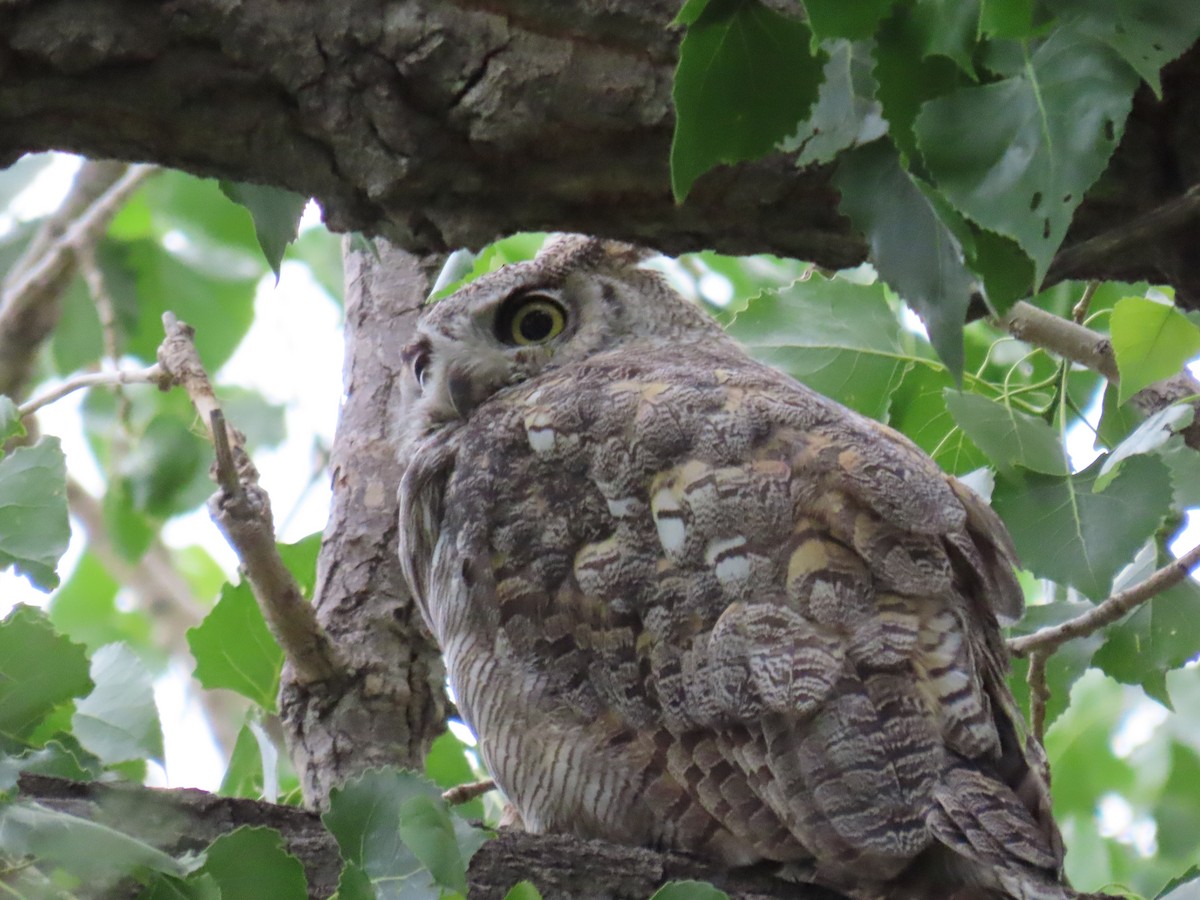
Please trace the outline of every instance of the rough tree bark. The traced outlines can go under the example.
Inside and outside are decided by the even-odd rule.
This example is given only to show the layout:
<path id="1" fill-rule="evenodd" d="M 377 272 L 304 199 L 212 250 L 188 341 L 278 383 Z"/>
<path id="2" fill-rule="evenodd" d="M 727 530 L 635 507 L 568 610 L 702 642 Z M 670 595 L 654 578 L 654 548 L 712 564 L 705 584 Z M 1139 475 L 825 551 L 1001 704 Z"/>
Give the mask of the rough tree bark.
<path id="1" fill-rule="evenodd" d="M 419 258 L 378 241 L 379 259 L 366 250 L 346 250 L 345 393 L 332 455 L 333 501 L 319 556 L 315 600 L 320 621 L 349 666 L 336 680 L 304 684 L 285 667 L 281 697 L 281 717 L 309 805 L 321 806 L 331 787 L 371 766 L 400 765 L 420 770 L 430 743 L 445 728 L 444 668 L 403 583 L 397 552 L 397 487 L 405 465 L 395 450 L 404 412 L 396 385 L 400 352 L 431 282 Z"/>
<path id="2" fill-rule="evenodd" d="M 132 0 L 11 0 L 0 6 L 0 165 L 29 150 L 68 149 L 90 156 L 152 161 L 208 175 L 281 185 L 319 199 L 331 228 L 382 234 L 417 254 L 483 244 L 499 234 L 525 229 L 573 230 L 631 239 L 672 253 L 708 247 L 732 253 L 774 252 L 838 269 L 864 260 L 866 245 L 837 212 L 830 166 L 800 172 L 782 156 L 705 175 L 684 206 L 672 204 L 666 166 L 672 126 L 670 87 L 679 33 L 668 26 L 678 7 L 676 0 L 456 0 L 364 0 L 295 4 L 264 0 L 178 0 L 154 5 Z M 1200 93 L 1190 89 L 1200 77 L 1200 47 L 1164 71 L 1162 103 L 1143 85 L 1116 157 L 1075 218 L 1056 277 L 1144 278 L 1173 284 L 1188 298 L 1200 296 L 1194 229 L 1184 224 L 1116 254 L 1069 256 L 1079 243 L 1156 208 L 1200 182 Z"/>

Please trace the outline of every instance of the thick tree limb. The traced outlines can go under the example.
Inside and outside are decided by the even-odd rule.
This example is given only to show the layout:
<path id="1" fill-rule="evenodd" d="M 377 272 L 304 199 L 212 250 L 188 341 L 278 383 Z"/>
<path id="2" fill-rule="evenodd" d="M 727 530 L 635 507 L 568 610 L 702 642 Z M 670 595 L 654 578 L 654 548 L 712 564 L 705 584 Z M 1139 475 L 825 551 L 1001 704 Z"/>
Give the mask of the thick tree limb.
<path id="1" fill-rule="evenodd" d="M 507 232 L 551 228 L 623 237 L 674 253 L 708 247 L 731 253 L 773 252 L 836 268 L 858 264 L 867 246 L 838 213 L 831 166 L 798 171 L 783 156 L 706 174 L 683 206 L 673 204 L 666 169 L 673 122 L 670 93 L 679 32 L 668 25 L 679 8 L 677 0 L 567 0 L 563 2 L 404 0 L 280 4 L 262 0 L 176 0 L 166 3 L 17 0 L 0 6 L 0 161 L 30 150 L 61 148 L 92 156 L 152 161 L 204 174 L 280 185 L 318 198 L 333 229 L 382 234 L 419 253 L 479 245 Z M 1063 250 L 1067 260 L 1074 246 L 1155 209 L 1200 181 L 1200 94 L 1189 88 L 1200 78 L 1200 48 L 1195 48 L 1163 73 L 1164 101 L 1141 90 L 1114 161 L 1077 216 Z M 1165 233 L 1070 266 L 1072 277 L 1147 279 L 1177 285 L 1183 298 L 1200 296 L 1193 230 L 1172 225 Z"/>
<path id="2" fill-rule="evenodd" d="M 562 836 L 536 836 L 510 831 L 485 844 L 471 861 L 468 877 L 471 900 L 499 900 L 516 882 L 527 879 L 538 886 L 546 900 L 644 900 L 667 880 L 709 880 L 728 892 L 732 900 L 846 900 L 838 894 L 816 887 L 785 882 L 765 874 L 723 872 L 690 857 Z M 309 897 L 320 900 L 334 894 L 342 865 L 336 843 L 314 812 L 245 799 L 221 797 L 196 790 L 158 790 L 137 786 L 74 782 L 25 774 L 20 781 L 22 799 L 83 818 L 106 822 L 171 854 L 201 850 L 217 837 L 243 825 L 275 827 L 283 834 L 287 849 L 302 862 L 309 884 Z"/>

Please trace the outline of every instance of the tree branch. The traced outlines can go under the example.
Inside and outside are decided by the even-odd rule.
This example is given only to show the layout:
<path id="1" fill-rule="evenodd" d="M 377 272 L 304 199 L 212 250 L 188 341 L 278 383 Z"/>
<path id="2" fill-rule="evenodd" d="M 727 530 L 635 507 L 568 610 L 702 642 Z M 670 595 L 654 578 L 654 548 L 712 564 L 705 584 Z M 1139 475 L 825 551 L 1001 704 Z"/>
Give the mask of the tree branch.
<path id="1" fill-rule="evenodd" d="M 76 175 L 69 192 L 57 211 L 50 215 L 0 282 L 0 393 L 15 398 L 23 394 L 39 351 L 57 324 L 61 310 L 61 296 L 74 272 L 74 255 L 63 251 L 63 234 L 79 216 L 83 215 L 118 182 L 127 170 L 127 165 L 108 162 L 86 162 Z M 42 265 L 42 261 L 52 256 L 57 260 L 53 275 L 47 272 L 37 285 L 18 291 L 13 288 L 29 271 Z"/>
<path id="2" fill-rule="evenodd" d="M 219 4 L 190 0 L 155 5 L 126 0 L 95 4 L 66 0 L 53 4 L 0 4 L 0 158 L 53 147 L 103 157 L 149 160 L 202 174 L 278 185 L 318 199 L 333 230 L 381 234 L 419 255 L 481 245 L 504 233 L 553 228 L 623 238 L 673 253 L 710 248 L 729 253 L 772 252 L 838 270 L 866 258 L 867 244 L 838 212 L 832 165 L 799 169 L 783 154 L 703 175 L 684 205 L 673 203 L 668 168 L 674 122 L 671 90 L 681 29 L 672 26 L 677 0 L 570 0 L 536 4 L 521 0 L 414 0 L 287 4 L 248 0 Z M 1199 121 L 1200 50 L 1194 49 L 1162 72 L 1163 101 L 1142 86 L 1112 164 L 1078 211 L 1063 254 L 1123 221 L 1134 221 L 1181 193 L 1200 173 L 1200 146 L 1191 123 Z M 1073 264 L 1073 276 L 1097 279 L 1142 277 L 1179 286 L 1183 298 L 1200 286 L 1193 244 L 1182 228 L 1165 240 L 1138 244 L 1128 254 L 1087 254 L 1087 266 Z"/>
<path id="3" fill-rule="evenodd" d="M 1143 581 L 1128 589 L 1112 595 L 1086 612 L 1070 620 L 1009 641 L 1009 650 L 1016 656 L 1038 653 L 1048 653 L 1069 640 L 1087 635 L 1115 622 L 1142 603 L 1183 581 L 1200 562 L 1200 544 L 1152 574 Z"/>
<path id="4" fill-rule="evenodd" d="M 158 364 L 144 369 L 105 371 L 77 375 L 47 390 L 18 407 L 19 415 L 24 418 L 78 390 L 91 387 L 136 384 L 157 384 L 162 387 L 165 379 L 169 382 L 169 377 Z"/>
<path id="5" fill-rule="evenodd" d="M 997 324 L 1018 339 L 1035 345 L 1097 372 L 1114 385 L 1119 384 L 1119 374 L 1111 342 L 1109 338 L 1079 324 L 1040 309 L 1025 301 L 1018 301 Z M 1200 450 L 1200 383 L 1186 369 L 1178 374 L 1139 391 L 1130 401 L 1139 412 L 1148 416 L 1178 402 L 1188 401 L 1196 411 L 1192 424 L 1181 431 L 1185 441 L 1192 449 Z"/>
<path id="6" fill-rule="evenodd" d="M 185 389 L 215 445 L 223 447 L 236 464 L 235 491 L 224 489 L 209 501 L 210 514 L 236 553 L 267 621 L 297 678 L 305 683 L 336 680 L 345 670 L 341 658 L 317 620 L 313 606 L 305 599 L 297 583 L 280 558 L 275 542 L 273 520 L 268 496 L 258 484 L 258 473 L 244 450 L 242 435 L 225 428 L 224 417 L 193 342 L 194 330 L 168 313 L 163 316 L 166 335 L 158 352 L 159 364 L 172 381 Z"/>
<path id="7" fill-rule="evenodd" d="M 819 887 L 780 880 L 763 871 L 725 871 L 688 856 L 562 836 L 538 835 L 509 831 L 485 843 L 472 859 L 467 873 L 471 900 L 500 900 L 517 881 L 531 880 L 547 900 L 644 900 L 666 881 L 691 879 L 712 882 L 737 900 L 847 900 L 839 894 Z M 304 865 L 311 899 L 322 900 L 336 892 L 342 862 L 336 843 L 314 812 L 247 799 L 222 797 L 195 790 L 160 790 L 125 784 L 78 783 L 39 775 L 21 774 L 21 798 L 85 819 L 111 822 L 112 810 L 136 809 L 137 816 L 122 816 L 116 827 L 173 855 L 201 850 L 216 837 L 242 826 L 265 826 L 280 829 L 288 850 Z"/>

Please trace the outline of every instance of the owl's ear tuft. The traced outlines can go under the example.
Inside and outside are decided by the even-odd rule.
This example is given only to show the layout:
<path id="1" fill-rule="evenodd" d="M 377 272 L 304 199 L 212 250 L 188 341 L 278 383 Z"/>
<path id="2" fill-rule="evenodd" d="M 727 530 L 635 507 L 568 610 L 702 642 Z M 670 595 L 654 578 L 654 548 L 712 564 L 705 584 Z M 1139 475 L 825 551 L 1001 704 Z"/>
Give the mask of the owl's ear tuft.
<path id="1" fill-rule="evenodd" d="M 575 272 L 584 269 L 616 268 L 636 265 L 659 254 L 653 249 L 614 240 L 579 234 L 555 234 L 550 237 L 537 255 L 537 261 L 556 270 Z"/>

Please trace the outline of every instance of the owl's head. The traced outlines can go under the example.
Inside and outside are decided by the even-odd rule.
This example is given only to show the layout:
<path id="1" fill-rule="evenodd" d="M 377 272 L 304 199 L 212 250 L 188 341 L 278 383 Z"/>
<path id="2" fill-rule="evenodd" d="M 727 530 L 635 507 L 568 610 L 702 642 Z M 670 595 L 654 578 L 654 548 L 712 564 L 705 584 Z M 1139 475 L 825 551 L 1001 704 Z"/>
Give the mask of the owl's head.
<path id="1" fill-rule="evenodd" d="M 639 267 L 639 263 L 652 254 L 631 245 L 579 235 L 564 235 L 552 239 L 533 260 L 506 266 L 479 279 L 425 310 L 404 356 L 409 390 L 417 391 L 416 413 L 424 428 L 467 418 L 472 410 L 502 388 L 534 378 L 543 371 L 583 361 L 607 350 L 637 346 L 652 354 L 657 344 L 728 340 L 718 325 L 705 313 L 676 293 L 659 273 Z"/>

